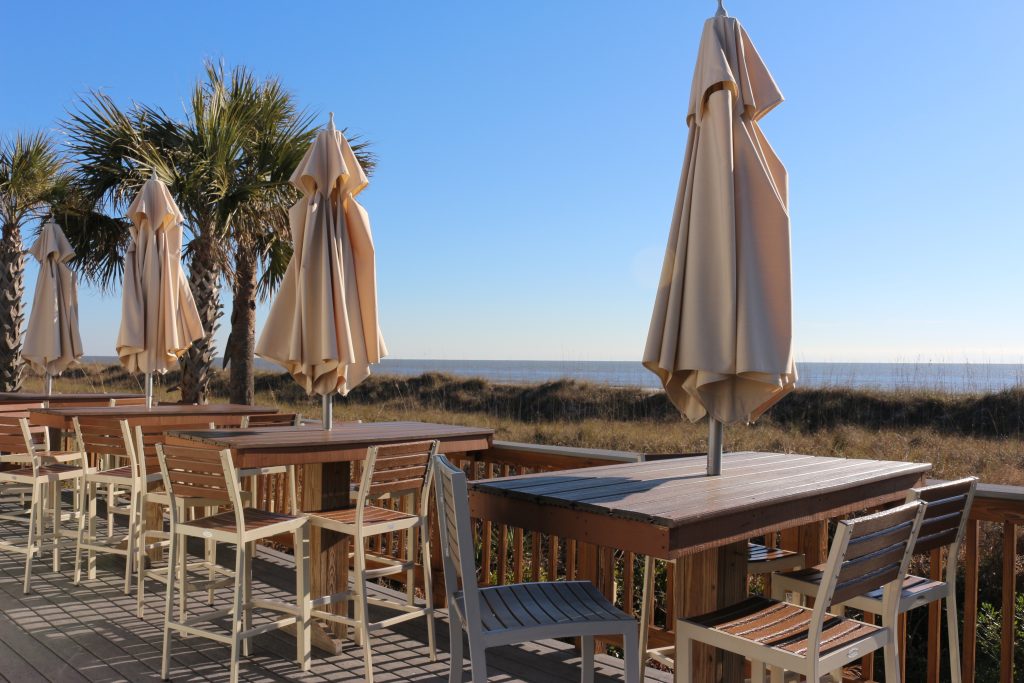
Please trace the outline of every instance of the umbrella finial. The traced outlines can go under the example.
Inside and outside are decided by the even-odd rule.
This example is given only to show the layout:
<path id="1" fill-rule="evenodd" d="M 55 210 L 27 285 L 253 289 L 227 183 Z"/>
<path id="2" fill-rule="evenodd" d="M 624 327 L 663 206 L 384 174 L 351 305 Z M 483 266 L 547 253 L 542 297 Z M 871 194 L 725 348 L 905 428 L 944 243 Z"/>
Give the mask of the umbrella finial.
<path id="1" fill-rule="evenodd" d="M 334 120 L 334 114 L 333 112 L 329 112 L 329 117 L 328 130 L 332 131 L 336 131 Z"/>
<path id="2" fill-rule="evenodd" d="M 727 17 L 728 13 L 725 8 L 723 0 L 717 0 L 718 7 L 715 16 L 718 17 Z"/>

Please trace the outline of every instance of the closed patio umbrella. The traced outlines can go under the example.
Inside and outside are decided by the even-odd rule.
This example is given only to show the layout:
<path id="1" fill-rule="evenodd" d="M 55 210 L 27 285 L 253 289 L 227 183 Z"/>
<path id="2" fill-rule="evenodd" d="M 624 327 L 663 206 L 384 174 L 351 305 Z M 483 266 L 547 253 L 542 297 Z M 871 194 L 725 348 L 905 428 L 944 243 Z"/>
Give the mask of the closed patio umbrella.
<path id="1" fill-rule="evenodd" d="M 727 15 L 719 2 L 719 12 L 705 23 L 692 83 L 687 120 L 689 130 L 684 164 L 643 361 L 645 366 L 658 375 L 670 399 L 691 422 L 709 416 L 709 474 L 720 473 L 722 424 L 754 420 L 795 387 L 797 376 L 792 350 L 790 236 L 786 171 L 757 123 L 784 98 L 740 23 Z"/>
<path id="2" fill-rule="evenodd" d="M 145 183 L 128 210 L 132 240 L 125 257 L 121 324 L 115 348 L 122 365 L 130 371 L 146 373 L 147 406 L 152 406 L 152 374 L 164 374 L 194 342 L 205 335 L 181 262 L 183 218 L 166 185 L 154 176 Z"/>
<path id="3" fill-rule="evenodd" d="M 33 300 L 25 337 L 23 356 L 32 368 L 46 376 L 46 394 L 52 392 L 52 378 L 59 375 L 83 354 L 78 319 L 77 280 L 67 263 L 76 255 L 61 228 L 51 219 L 44 224 L 36 241 L 29 252 L 40 264 Z"/>
<path id="4" fill-rule="evenodd" d="M 290 179 L 303 195 L 290 209 L 289 219 L 294 251 L 256 347 L 256 354 L 281 366 L 309 393 L 323 397 L 323 429 L 331 429 L 331 399 L 335 391 L 344 395 L 370 375 L 370 365 L 379 362 L 387 352 L 378 324 L 374 249 L 368 215 L 355 198 L 368 184 L 368 179 L 344 135 L 335 128 L 332 114 L 327 128 L 321 131 Z"/>

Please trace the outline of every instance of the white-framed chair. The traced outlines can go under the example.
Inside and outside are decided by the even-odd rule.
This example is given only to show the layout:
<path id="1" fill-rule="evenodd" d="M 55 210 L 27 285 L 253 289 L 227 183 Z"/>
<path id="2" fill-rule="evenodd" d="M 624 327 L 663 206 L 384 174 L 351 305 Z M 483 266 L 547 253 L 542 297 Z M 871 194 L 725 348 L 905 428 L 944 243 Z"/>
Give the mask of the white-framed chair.
<path id="1" fill-rule="evenodd" d="M 911 490 L 906 502 L 923 501 L 927 507 L 912 554 L 919 555 L 942 549 L 948 550 L 945 581 L 910 575 L 905 578 L 899 597 L 897 615 L 936 601 L 944 601 L 947 613 L 947 635 L 952 683 L 961 683 L 960 645 L 956 593 L 956 579 L 960 544 L 963 539 L 978 479 L 970 477 L 955 481 L 946 482 Z M 824 567 L 818 566 L 799 571 L 777 574 L 773 582 L 773 596 L 778 597 L 787 592 L 797 595 L 813 595 L 824 576 Z M 875 615 L 882 613 L 884 598 L 883 591 L 876 589 L 862 593 L 836 604 L 835 611 L 841 615 L 845 609 L 852 609 Z"/>
<path id="2" fill-rule="evenodd" d="M 168 508 L 171 502 L 162 481 L 156 446 L 166 440 L 165 433 L 170 430 L 195 430 L 238 427 L 244 419 L 239 417 L 221 418 L 220 423 L 202 422 L 169 426 L 149 424 L 136 424 L 133 431 L 136 462 L 139 472 L 141 499 L 137 506 L 140 517 L 135 566 L 136 572 L 137 613 L 140 618 L 144 616 L 146 580 L 151 579 L 166 584 L 169 564 L 160 566 L 147 560 L 150 556 L 160 554 L 169 550 L 170 534 L 164 528 L 163 523 L 155 527 L 146 522 L 146 505 Z M 187 577 L 179 586 L 181 593 L 180 610 L 184 609 L 186 592 L 206 591 L 208 602 L 212 604 L 215 590 L 230 585 L 232 581 L 228 573 L 216 563 L 216 544 L 209 540 L 205 545 L 204 559 L 189 560 L 186 552 L 181 552 L 178 571 Z M 193 496 L 178 499 L 178 515 L 182 519 L 213 514 L 221 504 L 220 500 Z M 207 577 L 202 580 L 187 578 L 203 571 Z M 243 500 L 248 503 L 250 494 L 242 492 Z"/>
<path id="3" fill-rule="evenodd" d="M 114 418 L 75 418 L 73 424 L 77 442 L 83 452 L 94 457 L 97 467 L 85 469 L 82 484 L 82 494 L 79 498 L 79 519 L 75 558 L 74 585 L 80 584 L 82 553 L 86 553 L 87 577 L 90 581 L 96 578 L 96 553 L 101 552 L 125 557 L 124 594 L 130 593 L 142 517 L 140 506 L 145 487 L 140 476 L 133 440 L 127 421 Z M 105 495 L 108 525 L 107 534 L 103 537 L 98 536 L 96 528 L 97 502 L 101 489 Z M 114 513 L 126 516 L 125 534 L 115 534 Z"/>
<path id="4" fill-rule="evenodd" d="M 473 683 L 484 683 L 487 679 L 486 650 L 491 647 L 556 638 L 580 637 L 582 641 L 581 681 L 592 682 L 594 675 L 594 636 L 617 635 L 622 636 L 624 655 L 624 676 L 626 683 L 639 683 L 640 664 L 637 621 L 614 606 L 588 581 L 560 581 L 479 587 L 476 577 L 466 474 L 442 456 L 436 456 L 434 474 L 441 548 L 450 625 L 451 655 L 450 683 L 463 681 L 463 630 L 467 634 Z"/>
<path id="5" fill-rule="evenodd" d="M 926 507 L 924 503 L 914 502 L 860 518 L 838 522 L 820 587 L 814 594 L 814 609 L 771 598 L 754 597 L 704 615 L 678 619 L 676 626 L 676 663 L 684 681 L 692 680 L 692 643 L 699 642 L 740 655 L 751 661 L 752 683 L 764 683 L 767 666 L 771 668 L 772 683 L 782 683 L 784 670 L 799 673 L 814 682 L 873 651 L 883 649 L 886 655 L 886 682 L 899 683 L 896 617 L 899 593 Z M 883 589 L 882 625 L 878 626 L 831 614 L 830 607 L 875 587 Z"/>
<path id="6" fill-rule="evenodd" d="M 303 671 L 309 670 L 311 629 L 309 588 L 310 582 L 308 522 L 305 517 L 274 513 L 244 507 L 239 481 L 230 452 L 159 444 L 156 448 L 163 480 L 170 501 L 171 532 L 168 566 L 180 566 L 178 559 L 189 537 L 235 545 L 235 565 L 233 573 L 233 596 L 231 608 L 187 618 L 187 605 L 184 614 L 174 618 L 174 595 L 180 578 L 178 571 L 168 571 L 166 588 L 161 677 L 168 681 L 170 665 L 170 640 L 172 631 L 188 636 L 199 636 L 230 645 L 230 682 L 238 682 L 240 654 L 248 655 L 250 641 L 254 636 L 280 628 L 295 626 L 297 644 L 297 660 Z M 296 573 L 296 597 L 294 605 L 252 598 L 252 562 L 257 541 L 286 533 L 294 534 Z M 220 505 L 230 507 L 227 511 L 188 521 L 179 518 L 179 501 L 185 498 L 199 498 L 219 501 Z M 253 628 L 252 613 L 256 609 L 270 610 L 288 615 Z M 231 624 L 228 634 L 200 626 L 227 617 Z M 187 590 L 182 597 L 187 601 Z"/>
<path id="7" fill-rule="evenodd" d="M 78 463 L 44 460 L 45 452 L 36 445 L 27 417 L 0 417 L 0 432 L 8 436 L 16 429 L 21 432 L 24 455 L 28 458 L 29 466 L 0 471 L 0 487 L 6 484 L 30 488 L 30 506 L 26 511 L 19 501 L 17 510 L 3 513 L 0 518 L 27 524 L 26 542 L 24 546 L 5 540 L 0 541 L 0 550 L 26 555 L 23 582 L 23 592 L 29 593 L 34 556 L 41 554 L 45 538 L 45 503 L 49 500 L 53 543 L 52 558 L 54 571 L 59 571 L 61 539 L 64 535 L 61 530 L 62 523 L 75 519 L 79 507 L 74 503 L 71 513 L 64 511 L 61 499 L 61 488 L 66 483 L 74 483 L 76 498 L 81 496 L 80 483 L 87 465 L 84 452 L 64 454 L 70 458 L 76 455 Z M 1 447 L 5 450 L 14 444 L 5 444 Z"/>
<path id="8" fill-rule="evenodd" d="M 355 628 L 357 640 L 362 646 L 365 663 L 364 681 L 373 682 L 371 632 L 416 618 L 426 617 L 430 661 L 436 661 L 435 622 L 430 564 L 429 515 L 433 459 L 437 452 L 438 441 L 373 446 L 362 464 L 361 480 L 354 507 L 337 510 L 306 513 L 312 526 L 350 536 L 352 540 L 353 590 L 313 599 L 313 617 L 345 624 Z M 406 602 L 369 597 L 368 580 L 405 573 Z M 395 532 L 405 532 L 405 557 L 399 558 L 367 551 L 367 540 Z M 415 603 L 415 580 L 418 551 L 421 559 L 425 604 L 420 606 Z M 353 601 L 355 606 L 355 618 L 337 614 L 320 608 L 342 601 Z M 373 504 L 382 498 L 412 498 L 412 506 L 404 511 Z M 370 622 L 369 609 L 371 605 L 397 611 L 397 615 Z M 376 566 L 370 567 L 371 559 Z"/>

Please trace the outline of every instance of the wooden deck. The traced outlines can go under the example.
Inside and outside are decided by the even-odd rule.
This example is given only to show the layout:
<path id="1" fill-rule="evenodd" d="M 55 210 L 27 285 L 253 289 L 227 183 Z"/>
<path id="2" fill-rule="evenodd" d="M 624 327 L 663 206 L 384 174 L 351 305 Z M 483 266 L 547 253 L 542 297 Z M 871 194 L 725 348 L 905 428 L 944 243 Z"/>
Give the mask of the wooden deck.
<path id="1" fill-rule="evenodd" d="M 12 553 L 0 553 L 0 681 L 27 683 L 31 681 L 98 682 L 159 680 L 163 603 L 163 586 L 152 582 L 147 597 L 145 620 L 135 615 L 135 596 L 124 596 L 119 578 L 124 561 L 109 555 L 98 556 L 98 578 L 76 587 L 71 583 L 73 552 L 64 552 L 62 572 L 51 572 L 48 561 L 36 560 L 32 595 L 21 594 L 22 559 Z M 255 638 L 251 657 L 242 659 L 243 681 L 363 681 L 363 662 L 358 648 L 349 645 L 340 655 L 329 657 L 315 650 L 312 671 L 303 674 L 294 662 L 294 642 L 286 634 L 275 632 Z M 448 626 L 443 614 L 438 624 L 438 662 L 428 661 L 424 621 L 408 622 L 374 639 L 376 681 L 444 682 L 448 680 Z M 554 641 L 489 650 L 490 681 L 549 683 L 579 680 L 578 657 L 570 644 Z M 180 681 L 227 681 L 228 647 L 209 640 L 173 638 L 172 679 Z M 254 563 L 256 595 L 267 598 L 287 598 L 294 581 L 290 557 L 261 548 Z M 621 681 L 621 660 L 606 656 L 597 657 L 597 681 Z M 671 676 L 649 669 L 648 681 L 669 681 Z M 22 534 L 22 527 L 0 525 L 0 535 Z M 217 609 L 227 606 L 227 593 L 220 596 Z"/>

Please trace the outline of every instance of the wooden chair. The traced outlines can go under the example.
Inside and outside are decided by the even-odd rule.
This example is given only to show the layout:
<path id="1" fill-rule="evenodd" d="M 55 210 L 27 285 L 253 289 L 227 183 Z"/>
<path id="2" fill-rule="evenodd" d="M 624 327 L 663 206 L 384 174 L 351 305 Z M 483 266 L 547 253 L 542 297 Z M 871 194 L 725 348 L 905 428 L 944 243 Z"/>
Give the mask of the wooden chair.
<path id="1" fill-rule="evenodd" d="M 751 597 L 737 604 L 700 616 L 678 619 L 676 629 L 676 663 L 684 681 L 692 681 L 692 644 L 696 641 L 740 655 L 751 661 L 752 683 L 764 683 L 766 667 L 772 667 L 772 683 L 782 683 L 782 670 L 796 672 L 816 683 L 826 673 L 836 671 L 867 653 L 882 648 L 886 653 L 886 682 L 899 683 L 896 617 L 900 591 L 925 510 L 925 503 L 913 502 L 865 517 L 839 522 L 820 586 L 813 594 L 815 601 L 813 609 L 771 598 Z M 876 588 L 883 588 L 882 626 L 877 626 L 830 614 L 829 607 Z"/>
<path id="2" fill-rule="evenodd" d="M 162 484 L 156 446 L 166 440 L 166 432 L 170 430 L 197 430 L 240 426 L 243 417 L 228 417 L 216 422 L 200 422 L 170 426 L 158 425 L 134 425 L 134 445 L 143 493 L 138 508 L 142 520 L 139 526 L 139 537 L 136 547 L 137 614 L 141 619 L 144 614 L 145 583 L 148 578 L 166 584 L 169 565 L 160 567 L 147 563 L 147 557 L 169 550 L 170 536 L 161 523 L 158 527 L 146 523 L 146 506 L 170 507 L 170 499 Z M 195 573 L 205 570 L 208 577 L 202 581 L 184 580 L 180 586 L 182 593 L 206 590 L 208 601 L 212 604 L 214 590 L 232 583 L 215 561 L 216 545 L 210 540 L 206 545 L 205 559 L 188 562 L 186 552 L 182 552 L 181 571 Z M 180 518 L 212 514 L 221 503 L 216 499 L 191 497 L 178 500 Z M 186 604 L 182 596 L 181 605 Z"/>
<path id="3" fill-rule="evenodd" d="M 157 444 L 157 452 L 164 485 L 170 500 L 171 529 L 169 567 L 179 566 L 178 559 L 188 538 L 209 539 L 234 545 L 236 549 L 232 608 L 188 618 L 173 619 L 173 603 L 180 572 L 168 571 L 165 607 L 161 675 L 165 681 L 169 679 L 170 637 L 172 630 L 187 636 L 200 636 L 230 645 L 230 682 L 238 682 L 240 650 L 248 656 L 249 640 L 259 634 L 294 625 L 297 638 L 297 661 L 305 672 L 309 669 L 311 628 L 309 588 L 309 546 L 307 521 L 304 517 L 272 513 L 244 507 L 239 482 L 230 452 Z M 257 541 L 285 533 L 294 533 L 296 572 L 296 600 L 294 606 L 282 602 L 252 599 L 252 562 Z M 178 501 L 188 498 L 199 498 L 218 501 L 230 510 L 189 521 L 180 519 Z M 289 616 L 255 627 L 251 626 L 253 609 L 273 610 Z M 204 628 L 198 625 L 225 618 L 231 619 L 229 634 Z M 187 599 L 187 590 L 181 596 Z"/>
<path id="4" fill-rule="evenodd" d="M 649 646 L 650 630 L 653 624 L 654 586 L 656 558 L 648 556 L 645 560 L 641 610 L 640 650 L 642 654 L 641 672 L 648 658 L 666 666 L 674 668 L 674 644 L 653 648 Z M 769 577 L 775 572 L 789 571 L 804 568 L 806 561 L 802 553 L 751 542 L 748 545 L 747 572 L 748 576 L 764 575 Z M 705 453 L 685 453 L 667 454 L 644 453 L 641 457 L 642 462 L 666 460 L 687 457 L 706 457 Z M 674 561 L 666 561 L 670 567 L 674 565 Z M 770 588 L 770 578 L 767 583 Z"/>
<path id="5" fill-rule="evenodd" d="M 58 572 L 60 563 L 61 523 L 74 518 L 75 512 L 64 514 L 59 492 L 65 482 L 80 483 L 86 465 L 84 453 L 78 453 L 77 465 L 66 462 L 45 461 L 34 439 L 27 418 L 0 417 L 0 433 L 9 436 L 16 427 L 21 433 L 22 439 L 21 446 L 29 461 L 30 466 L 0 471 L 0 486 L 7 484 L 30 487 L 30 506 L 26 512 L 19 502 L 17 511 L 1 514 L 0 518 L 27 524 L 27 538 L 24 547 L 5 540 L 0 541 L 0 550 L 24 554 L 25 560 L 23 591 L 29 594 L 33 558 L 41 553 L 45 539 L 44 504 L 46 497 L 50 497 L 53 549 L 53 570 Z M 15 446 L 5 437 L 0 448 L 6 450 Z M 76 486 L 76 497 L 81 495 L 80 487 Z"/>
<path id="6" fill-rule="evenodd" d="M 547 639 L 580 637 L 582 641 L 582 681 L 593 682 L 594 672 L 594 636 L 619 635 L 623 638 L 624 660 L 624 676 L 626 683 L 639 683 L 638 622 L 611 604 L 589 581 L 564 581 L 478 587 L 474 558 L 475 552 L 468 506 L 467 475 L 441 455 L 435 459 L 434 473 L 439 529 L 450 625 L 451 653 L 450 683 L 462 682 L 463 629 L 468 637 L 473 683 L 482 683 L 487 680 L 486 648 Z"/>
<path id="7" fill-rule="evenodd" d="M 913 575 L 906 576 L 899 596 L 897 614 L 902 614 L 932 602 L 944 600 L 947 612 L 947 631 L 952 683 L 961 683 L 960 645 L 956 596 L 956 578 L 960 545 L 964 535 L 978 478 L 972 477 L 912 490 L 908 495 L 907 502 L 922 501 L 928 505 L 912 553 L 920 555 L 943 549 L 947 550 L 946 576 L 944 582 Z M 814 595 L 823 579 L 825 567 L 820 566 L 777 575 L 773 584 L 774 596 L 778 597 L 787 592 L 799 595 Z M 843 610 L 850 608 L 874 615 L 881 614 L 884 607 L 884 593 L 876 588 L 843 601 L 836 606 L 836 612 L 842 614 Z"/>
<path id="8" fill-rule="evenodd" d="M 81 582 L 81 557 L 84 550 L 87 556 L 87 579 L 96 579 L 96 552 L 125 556 L 124 593 L 129 595 L 142 519 L 141 504 L 145 489 L 140 473 L 132 435 L 127 421 L 110 418 L 74 418 L 73 422 L 77 442 L 83 452 L 94 457 L 98 467 L 86 469 L 83 479 L 83 494 L 79 500 L 79 520 L 75 559 L 74 585 Z M 97 535 L 96 527 L 98 494 L 102 487 L 106 495 L 107 533 L 103 539 Z M 126 529 L 123 535 L 115 535 L 114 513 L 126 516 Z"/>
<path id="9" fill-rule="evenodd" d="M 438 441 L 371 447 L 363 464 L 361 480 L 354 508 L 307 513 L 311 526 L 351 536 L 353 545 L 353 590 L 313 599 L 313 617 L 353 626 L 363 650 L 365 662 L 364 681 L 373 682 L 372 653 L 369 633 L 418 617 L 426 617 L 430 661 L 436 661 L 434 610 L 432 599 L 428 516 L 432 476 L 432 460 L 438 448 Z M 406 599 L 405 603 L 368 597 L 368 580 L 405 573 Z M 372 554 L 367 551 L 367 539 L 403 531 L 405 535 L 405 557 L 400 559 L 383 554 Z M 411 509 L 403 511 L 372 504 L 383 498 L 410 495 L 416 497 Z M 425 606 L 415 605 L 415 582 L 417 559 L 417 535 L 420 541 Z M 355 618 L 320 609 L 334 603 L 352 601 L 355 605 Z M 400 614 L 374 622 L 370 620 L 369 605 L 388 608 Z M 368 562 L 371 558 L 377 566 L 369 569 Z"/>

